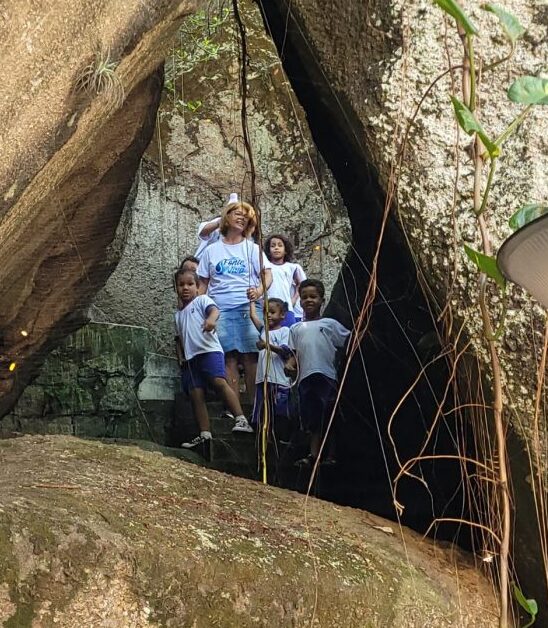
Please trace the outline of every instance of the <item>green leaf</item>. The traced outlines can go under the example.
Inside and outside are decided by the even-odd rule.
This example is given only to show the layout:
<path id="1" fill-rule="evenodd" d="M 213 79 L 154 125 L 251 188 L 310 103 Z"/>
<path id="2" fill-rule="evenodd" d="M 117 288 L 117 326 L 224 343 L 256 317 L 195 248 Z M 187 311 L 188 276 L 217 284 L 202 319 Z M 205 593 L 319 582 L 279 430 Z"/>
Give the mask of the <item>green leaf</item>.
<path id="1" fill-rule="evenodd" d="M 462 27 L 467 35 L 474 35 L 478 34 L 478 31 L 460 5 L 454 0 L 434 0 L 435 3 L 444 11 L 455 19 Z"/>
<path id="2" fill-rule="evenodd" d="M 491 278 L 496 281 L 497 285 L 504 291 L 506 284 L 506 280 L 499 270 L 494 257 L 491 257 L 477 251 L 466 245 L 464 245 L 465 252 L 469 258 L 477 267 L 480 271 L 485 273 Z"/>
<path id="3" fill-rule="evenodd" d="M 508 38 L 513 44 L 524 34 L 526 30 L 520 23 L 516 17 L 498 5 L 493 3 L 488 3 L 481 5 L 481 8 L 494 14 L 499 19 L 500 23 Z"/>
<path id="4" fill-rule="evenodd" d="M 532 599 L 526 599 L 523 593 L 519 587 L 514 583 L 512 584 L 514 596 L 517 601 L 520 605 L 531 617 L 532 621 L 527 624 L 525 628 L 532 625 L 534 623 L 536 616 L 538 612 L 538 606 L 536 600 Z"/>
<path id="5" fill-rule="evenodd" d="M 451 101 L 453 105 L 457 120 L 462 129 L 469 135 L 477 133 L 491 157 L 491 158 L 500 156 L 500 148 L 488 138 L 486 133 L 481 125 L 467 106 L 456 98 L 451 96 Z"/>
<path id="6" fill-rule="evenodd" d="M 548 213 L 548 204 L 538 203 L 526 205 L 517 210 L 511 217 L 509 221 L 509 225 L 512 229 L 516 230 L 524 226 L 530 222 L 543 215 Z"/>
<path id="7" fill-rule="evenodd" d="M 544 79 L 531 76 L 524 76 L 513 82 L 508 91 L 508 98 L 514 102 L 530 105 L 548 105 L 548 79 Z"/>

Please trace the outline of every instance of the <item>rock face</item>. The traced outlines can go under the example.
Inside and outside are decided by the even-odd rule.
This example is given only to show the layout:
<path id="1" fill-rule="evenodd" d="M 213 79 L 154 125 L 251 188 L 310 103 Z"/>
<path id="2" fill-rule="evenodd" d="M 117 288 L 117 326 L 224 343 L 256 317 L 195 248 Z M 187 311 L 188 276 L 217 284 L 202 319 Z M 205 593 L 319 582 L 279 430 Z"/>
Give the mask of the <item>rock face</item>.
<path id="1" fill-rule="evenodd" d="M 449 74 L 433 85 L 416 116 L 417 106 L 428 88 L 450 65 L 457 66 L 462 62 L 462 45 L 451 20 L 445 35 L 443 14 L 433 3 L 371 0 L 365 3 L 334 0 L 326 4 L 305 0 L 278 0 L 273 4 L 282 16 L 288 15 L 287 41 L 293 43 L 292 53 L 310 62 L 310 79 L 319 98 L 336 96 L 338 105 L 332 109 L 334 118 L 339 119 L 351 153 L 358 154 L 376 167 L 383 190 L 392 190 L 402 226 L 414 256 L 442 309 L 448 299 L 456 319 L 463 322 L 478 353 L 485 358 L 476 303 L 477 275 L 464 256 L 463 243 L 479 249 L 479 235 L 471 207 L 471 163 L 464 150 L 470 139 L 460 134 L 460 176 L 456 206 L 451 210 L 454 185 L 456 126 L 449 98 L 452 80 Z M 495 249 L 509 233 L 508 219 L 519 206 L 548 199 L 548 123 L 544 108 L 538 107 L 504 146 L 486 214 Z M 536 369 L 542 346 L 543 313 L 519 288 L 512 287 L 505 337 L 501 344 L 507 398 L 515 427 L 524 439 L 530 437 L 536 382 Z M 503 5 L 520 19 L 527 31 L 513 60 L 503 69 L 483 75 L 481 113 L 490 134 L 496 138 L 522 108 L 508 100 L 505 90 L 517 76 L 545 72 L 548 62 L 546 10 L 530 0 L 510 0 Z M 463 2 L 481 32 L 479 54 L 488 61 L 507 52 L 499 25 L 493 15 L 481 10 L 477 3 Z M 404 157 L 396 173 L 397 157 L 405 136 L 407 141 Z M 456 90 L 461 76 L 455 74 Z"/>
<path id="2" fill-rule="evenodd" d="M 0 528 L 0 621 L 13 626 L 190 626 L 296 626 L 314 622 L 322 626 L 362 626 L 413 628 L 425 626 L 495 626 L 496 610 L 487 581 L 458 553 L 446 552 L 405 529 L 399 530 L 388 522 L 356 510 L 336 507 L 310 498 L 305 508 L 303 497 L 132 448 L 103 445 L 67 437 L 24 437 L 0 442 L 2 462 Z"/>
<path id="3" fill-rule="evenodd" d="M 94 320 L 145 326 L 154 334 L 156 351 L 170 354 L 173 350 L 173 311 L 176 302 L 171 275 L 185 255 L 194 253 L 197 245 L 196 229 L 200 221 L 218 214 L 232 191 L 237 191 L 245 200 L 250 198 L 250 173 L 242 142 L 239 54 L 236 23 L 225 2 L 216 1 L 184 22 L 166 58 L 166 84 L 159 112 L 157 130 L 140 167 L 135 201 L 127 210 L 130 225 L 128 233 L 123 230 L 119 237 L 127 242 L 120 263 L 95 301 L 92 314 Z M 347 252 L 350 236 L 347 214 L 332 175 L 314 146 L 305 116 L 287 80 L 272 41 L 266 34 L 257 5 L 249 0 L 238 3 L 245 27 L 249 61 L 247 65 L 248 88 L 247 115 L 257 174 L 258 201 L 265 235 L 275 232 L 287 234 L 296 244 L 296 258 L 310 275 L 322 279 L 330 291 Z"/>
<path id="4" fill-rule="evenodd" d="M 60 1 L 54 2 L 17 2 L 0 9 L 0 25 L 3 61 L 0 73 L 3 118 L 0 124 L 3 150 L 0 171 L 0 416 L 5 413 L 47 349 L 83 321 L 82 311 L 113 269 L 113 260 L 105 258 L 105 250 L 112 240 L 136 169 L 154 126 L 162 75 L 155 71 L 165 56 L 165 47 L 184 16 L 196 9 L 198 1 L 161 0 L 146 6 L 138 0 L 104 1 L 83 4 Z"/>
<path id="5" fill-rule="evenodd" d="M 479 250 L 480 237 L 472 210 L 472 164 L 466 151 L 471 139 L 461 131 L 459 138 L 449 98 L 453 78 L 456 95 L 460 95 L 460 70 L 439 78 L 449 67 L 462 64 L 462 45 L 451 19 L 444 25 L 443 13 L 431 2 L 380 1 L 352 2 L 341 0 L 319 3 L 309 0 L 280 0 L 264 4 L 265 13 L 285 45 L 287 64 L 299 57 L 311 100 L 327 102 L 331 125 L 338 129 L 340 142 L 347 145 L 347 160 L 372 166 L 395 209 L 388 218 L 388 228 L 398 220 L 405 238 L 402 247 L 409 246 L 427 290 L 435 320 L 448 302 L 451 326 L 447 325 L 451 343 L 459 332 L 471 342 L 487 387 L 476 389 L 476 374 L 463 383 L 470 393 L 465 402 L 489 404 L 489 364 L 483 343 L 477 303 L 477 272 L 464 255 L 463 243 Z M 510 458 L 517 505 L 515 550 L 522 583 L 547 614 L 545 570 L 540 559 L 533 565 L 540 552 L 535 510 L 531 500 L 530 463 L 524 450 L 533 441 L 537 370 L 543 345 L 544 312 L 516 286 L 509 286 L 509 307 L 504 335 L 499 343 L 504 378 L 505 416 L 521 439 L 521 446 L 512 445 Z M 495 251 L 510 231 L 507 220 L 519 206 L 548 199 L 548 120 L 545 107 L 539 107 L 504 145 L 485 216 Z M 527 30 L 512 61 L 482 76 L 480 115 L 488 134 L 496 138 L 522 109 L 508 100 L 506 90 L 517 76 L 545 73 L 548 61 L 546 8 L 531 0 L 509 0 L 501 4 L 519 18 Z M 480 9 L 481 3 L 461 2 L 481 32 L 476 48 L 485 64 L 506 54 L 509 49 L 495 16 Z M 463 418 L 474 430 L 489 463 L 491 436 L 481 437 L 483 428 L 490 435 L 491 419 L 488 411 L 480 417 L 468 412 Z M 546 393 L 540 394 L 539 449 L 546 453 Z M 408 438 L 418 444 L 406 459 L 418 455 L 427 429 L 421 428 Z M 380 411 L 389 418 L 398 400 Z M 492 301 L 497 319 L 501 298 Z M 350 212 L 354 233 L 359 216 Z M 455 182 L 457 160 L 460 173 L 456 191 Z M 539 469 L 546 482 L 548 468 Z M 468 370 L 468 357 L 460 362 Z M 363 381 L 362 371 L 354 379 Z"/>

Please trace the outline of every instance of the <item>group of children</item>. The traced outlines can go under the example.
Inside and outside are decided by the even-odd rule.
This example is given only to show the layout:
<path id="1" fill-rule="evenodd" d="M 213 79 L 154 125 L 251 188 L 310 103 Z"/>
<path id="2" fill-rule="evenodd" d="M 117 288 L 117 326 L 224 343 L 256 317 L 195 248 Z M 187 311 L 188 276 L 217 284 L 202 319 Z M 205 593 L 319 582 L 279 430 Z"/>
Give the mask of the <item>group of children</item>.
<path id="1" fill-rule="evenodd" d="M 337 393 L 337 356 L 351 333 L 335 319 L 321 317 L 326 292 L 321 281 L 307 278 L 301 266 L 292 261 L 293 246 L 286 236 L 275 234 L 266 239 L 264 249 L 272 276 L 266 300 L 253 298 L 257 295 L 249 291 L 249 316 L 257 332 L 256 346 L 259 351 L 255 380 L 254 407 L 250 425 L 243 413 L 238 396 L 227 381 L 225 373 L 225 355 L 216 331 L 217 324 L 222 313 L 212 298 L 203 293 L 207 287 L 197 273 L 200 257 L 208 245 L 222 238 L 218 231 L 220 218 L 200 224 L 198 231 L 200 242 L 196 255 L 185 258 L 174 276 L 179 305 L 175 315 L 177 351 L 182 371 L 183 390 L 189 395 L 200 434 L 194 440 L 181 444 L 185 448 L 192 448 L 207 442 L 212 437 L 206 403 L 205 392 L 207 387 L 213 388 L 235 420 L 234 431 L 252 432 L 260 427 L 267 410 L 270 424 L 276 428 L 277 420 L 290 418 L 290 394 L 296 384 L 298 395 L 298 405 L 302 428 L 311 435 L 309 454 L 295 463 L 300 466 L 312 466 L 319 455 L 322 437 L 335 405 Z M 331 446 L 322 460 L 322 464 L 335 464 L 335 452 Z M 227 211 L 238 201 L 236 195 L 231 195 Z"/>

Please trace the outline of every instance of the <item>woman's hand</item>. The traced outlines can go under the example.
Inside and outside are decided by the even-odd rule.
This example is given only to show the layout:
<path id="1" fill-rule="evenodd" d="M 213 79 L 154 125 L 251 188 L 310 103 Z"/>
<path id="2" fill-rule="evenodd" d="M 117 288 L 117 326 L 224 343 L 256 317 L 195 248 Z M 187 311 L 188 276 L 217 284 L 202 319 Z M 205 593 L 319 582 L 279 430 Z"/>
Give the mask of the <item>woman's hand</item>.
<path id="1" fill-rule="evenodd" d="M 257 349 L 262 350 L 266 348 L 266 344 L 264 340 L 260 339 L 259 339 L 256 344 Z"/>
<path id="2" fill-rule="evenodd" d="M 259 288 L 253 287 L 251 287 L 247 289 L 247 298 L 251 301 L 255 301 L 259 299 L 262 295 L 262 290 Z"/>

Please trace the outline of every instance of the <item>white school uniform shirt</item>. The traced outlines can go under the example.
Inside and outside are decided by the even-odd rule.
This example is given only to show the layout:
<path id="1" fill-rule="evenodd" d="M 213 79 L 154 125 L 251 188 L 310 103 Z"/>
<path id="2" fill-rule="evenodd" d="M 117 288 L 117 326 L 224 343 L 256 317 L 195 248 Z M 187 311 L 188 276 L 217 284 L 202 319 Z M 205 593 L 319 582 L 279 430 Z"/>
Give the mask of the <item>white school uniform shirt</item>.
<path id="1" fill-rule="evenodd" d="M 291 380 L 284 372 L 284 363 L 281 357 L 275 353 L 271 351 L 268 367 L 268 372 L 265 379 L 265 372 L 267 360 L 267 351 L 264 349 L 259 352 L 256 376 L 256 384 L 262 383 L 266 379 L 269 383 L 273 383 L 288 387 L 291 385 Z M 275 330 L 269 330 L 269 340 L 270 344 L 280 346 L 284 345 L 289 346 L 289 339 L 290 329 L 285 326 Z M 261 338 L 266 341 L 264 327 L 261 332 Z"/>
<path id="2" fill-rule="evenodd" d="M 296 351 L 298 363 L 298 383 L 313 373 L 320 373 L 334 380 L 338 379 L 335 364 L 336 351 L 343 346 L 350 333 L 342 324 L 332 318 L 322 318 L 317 320 L 297 323 L 290 328 L 289 347 Z"/>
<path id="3" fill-rule="evenodd" d="M 197 355 L 204 353 L 215 352 L 223 352 L 223 350 L 216 332 L 204 332 L 203 328 L 203 324 L 208 315 L 208 311 L 210 307 L 217 307 L 212 299 L 206 295 L 200 295 L 183 308 L 175 313 L 175 322 L 177 333 L 182 342 L 184 353 L 184 357 L 188 361 Z"/>
<path id="4" fill-rule="evenodd" d="M 226 244 L 222 238 L 219 241 L 207 247 L 203 253 L 196 273 L 203 278 L 209 279 L 208 294 L 215 302 L 218 308 L 222 311 L 233 309 L 249 303 L 247 296 L 247 290 L 251 287 L 258 287 L 260 283 L 260 251 L 258 245 L 249 239 L 237 244 Z M 264 268 L 270 269 L 271 265 L 263 252 L 263 260 Z"/>
<path id="5" fill-rule="evenodd" d="M 194 256 L 199 259 L 205 249 L 212 244 L 218 241 L 220 237 L 220 232 L 218 228 L 206 236 L 201 236 L 200 234 L 204 227 L 214 224 L 220 225 L 220 216 L 212 220 L 201 222 L 198 227 L 197 236 L 198 236 L 199 244 Z"/>
<path id="6" fill-rule="evenodd" d="M 296 319 L 304 320 L 304 312 L 301 305 L 300 298 L 300 296 L 295 303 L 293 307 L 293 311 Z M 297 289 L 295 288 L 293 292 Z"/>
<path id="7" fill-rule="evenodd" d="M 292 290 L 295 275 L 302 281 L 307 278 L 302 268 L 299 264 L 291 262 L 285 262 L 279 265 L 272 262 L 271 269 L 273 280 L 268 292 L 268 298 L 278 298 L 287 303 L 288 310 L 293 312 L 294 308 L 292 302 L 292 294 L 295 294 Z"/>

